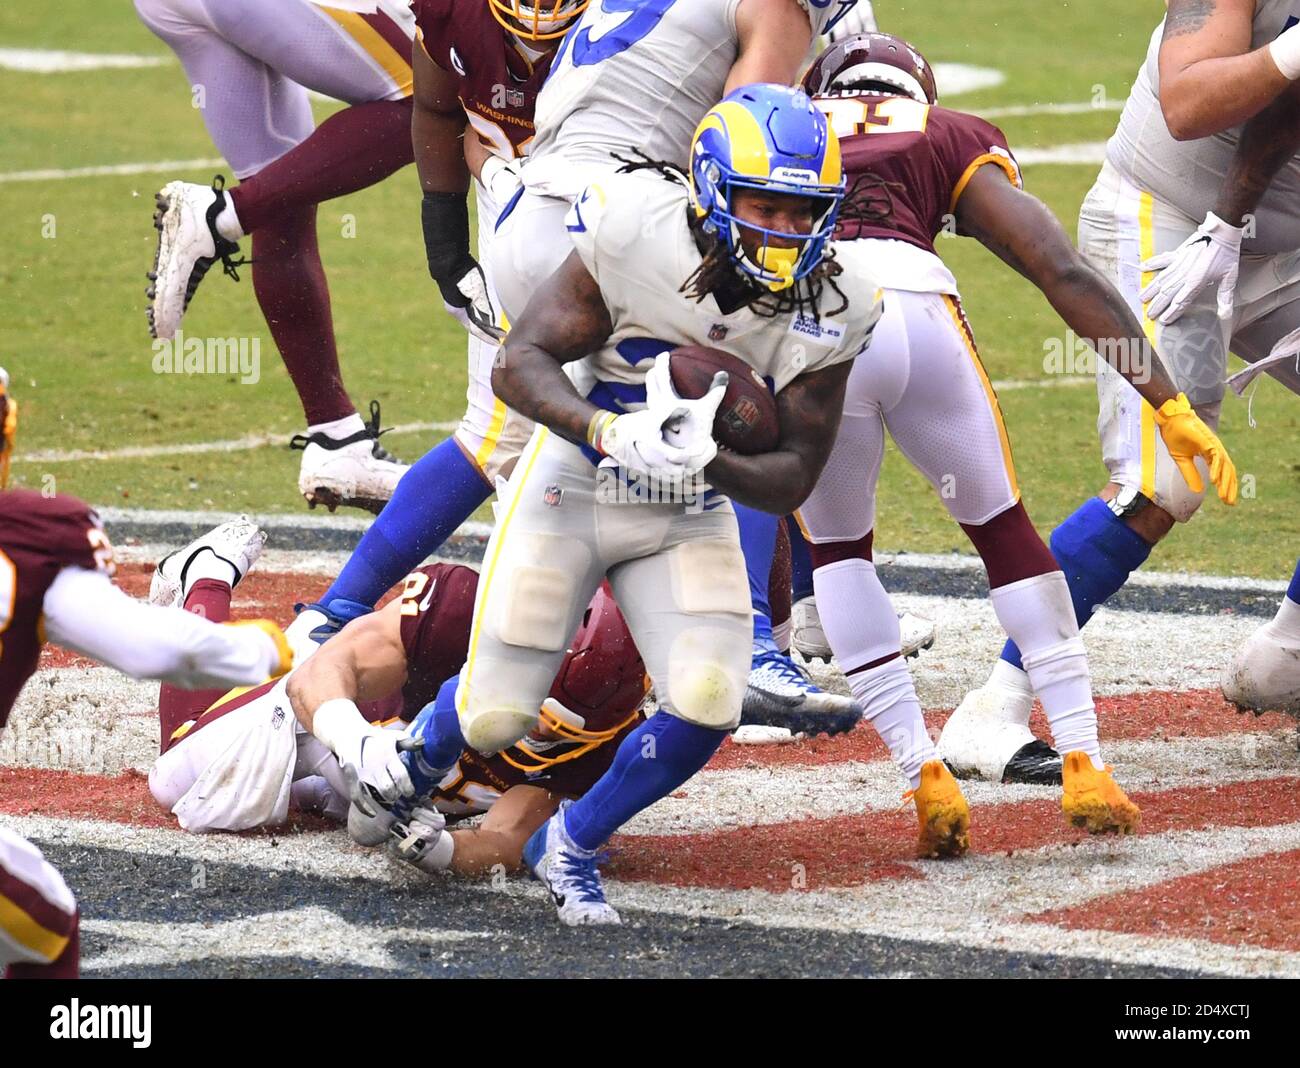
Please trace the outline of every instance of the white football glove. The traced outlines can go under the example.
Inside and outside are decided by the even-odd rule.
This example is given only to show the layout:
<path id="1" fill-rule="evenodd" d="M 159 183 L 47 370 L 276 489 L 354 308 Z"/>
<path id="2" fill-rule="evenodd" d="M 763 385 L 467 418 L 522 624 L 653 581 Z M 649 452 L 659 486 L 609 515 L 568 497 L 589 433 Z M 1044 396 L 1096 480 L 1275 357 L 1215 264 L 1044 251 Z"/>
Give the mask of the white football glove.
<path id="1" fill-rule="evenodd" d="M 871 0 L 858 0 L 858 3 L 837 22 L 826 36 L 830 43 L 836 43 L 848 37 L 864 33 L 874 32 L 878 29 Z"/>
<path id="2" fill-rule="evenodd" d="M 445 870 L 450 860 L 450 851 L 443 839 L 447 833 L 445 816 L 430 802 L 425 802 L 415 808 L 406 824 L 406 834 L 398 840 L 391 840 L 388 847 L 394 856 L 429 873 Z"/>
<path id="3" fill-rule="evenodd" d="M 702 398 L 688 400 L 679 396 L 672 384 L 669 353 L 663 352 L 657 356 L 653 367 L 646 376 L 647 403 L 650 410 L 666 410 L 674 413 L 665 426 L 664 434 L 665 440 L 686 452 L 686 466 L 691 473 L 702 470 L 717 454 L 717 445 L 713 437 L 714 420 L 729 383 L 729 376 L 724 370 L 716 373 L 706 394 Z"/>
<path id="4" fill-rule="evenodd" d="M 355 750 L 350 746 L 344 746 L 345 752 L 336 754 L 345 769 L 352 768 L 357 780 L 373 789 L 385 804 L 391 804 L 400 797 L 414 795 L 414 787 L 402 754 L 421 747 L 421 741 L 402 732 L 375 727 L 357 737 Z"/>
<path id="5" fill-rule="evenodd" d="M 616 465 L 632 472 L 665 480 L 680 479 L 692 472 L 688 467 L 688 452 L 668 443 L 664 433 L 665 424 L 686 414 L 684 410 L 657 410 L 648 408 L 640 411 L 618 415 L 605 426 L 595 446 L 607 456 L 600 466 Z"/>
<path id="6" fill-rule="evenodd" d="M 515 194 L 521 181 L 520 172 L 523 161 L 515 160 L 508 161 L 495 154 L 490 154 L 484 162 L 480 170 L 479 180 L 497 205 L 503 208 Z"/>
<path id="7" fill-rule="evenodd" d="M 438 282 L 446 310 L 464 326 L 472 335 L 489 344 L 496 345 L 505 337 L 505 332 L 497 324 L 497 316 L 481 266 L 471 259 L 463 273 L 452 284 Z"/>
<path id="8" fill-rule="evenodd" d="M 1227 319 L 1232 313 L 1239 266 L 1243 229 L 1231 225 L 1210 212 L 1201 226 L 1174 251 L 1154 256 L 1140 264 L 1140 270 L 1160 272 L 1141 292 L 1140 297 L 1151 319 L 1165 325 L 1177 321 L 1206 286 L 1217 285 L 1217 310 L 1220 318 Z"/>

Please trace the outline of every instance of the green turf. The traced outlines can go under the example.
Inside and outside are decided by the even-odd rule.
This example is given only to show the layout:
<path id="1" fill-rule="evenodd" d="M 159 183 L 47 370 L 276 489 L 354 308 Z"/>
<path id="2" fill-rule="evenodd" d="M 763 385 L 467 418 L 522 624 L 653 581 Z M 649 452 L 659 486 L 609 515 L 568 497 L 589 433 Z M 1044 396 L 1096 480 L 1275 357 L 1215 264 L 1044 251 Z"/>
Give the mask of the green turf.
<path id="1" fill-rule="evenodd" d="M 143 312 L 144 273 L 153 259 L 152 192 L 170 178 L 207 180 L 210 170 L 0 184 L 0 353 L 24 407 L 19 452 L 171 445 L 301 430 L 301 413 L 245 277 L 237 286 L 215 273 L 204 283 L 184 324 L 189 335 L 258 339 L 262 377 L 253 385 L 222 377 L 156 375 Z M 355 401 L 381 400 L 386 424 L 453 421 L 464 408 L 464 334 L 445 314 L 424 269 L 414 174 L 410 170 L 360 194 L 321 206 L 319 225 L 345 375 Z M 881 0 L 876 6 L 883 25 L 912 39 L 935 60 L 998 68 L 1008 76 L 1002 85 L 946 101 L 970 109 L 1124 98 L 1163 7 L 1159 0 L 980 0 L 966 4 Z M 178 65 L 40 76 L 0 70 L 0 172 L 216 157 Z M 1279 577 L 1289 571 L 1300 498 L 1300 467 L 1294 460 L 1300 409 L 1291 395 L 1267 380 L 1254 396 L 1255 429 L 1247 426 L 1246 403 L 1229 396 L 1222 427 L 1251 493 L 1234 512 L 1212 503 L 1157 553 L 1158 566 Z M 106 505 L 299 512 L 295 484 L 297 456 L 281 446 L 234 452 L 103 461 L 19 462 L 14 474 L 28 485 L 49 484 Z M 1026 502 L 1042 530 L 1048 530 L 1104 479 L 1095 436 L 1096 394 L 1087 386 L 1004 390 L 1002 397 Z M 1065 331 L 1037 292 L 972 242 L 952 238 L 939 245 L 956 274 L 990 375 L 997 380 L 1043 380 L 1044 343 Z M 170 56 L 124 4 L 66 0 L 58 5 L 0 5 L 0 40 L 9 46 Z M 892 449 L 880 486 L 878 544 L 887 549 L 966 551 L 970 548 L 922 481 Z M 1015 149 L 1103 141 L 1115 126 L 1116 111 L 1092 109 L 1079 114 L 1014 116 L 999 120 Z M 1027 166 L 1026 186 L 1045 199 L 1070 231 L 1095 166 Z M 423 432 L 388 437 L 398 454 L 412 459 L 441 436 Z"/>

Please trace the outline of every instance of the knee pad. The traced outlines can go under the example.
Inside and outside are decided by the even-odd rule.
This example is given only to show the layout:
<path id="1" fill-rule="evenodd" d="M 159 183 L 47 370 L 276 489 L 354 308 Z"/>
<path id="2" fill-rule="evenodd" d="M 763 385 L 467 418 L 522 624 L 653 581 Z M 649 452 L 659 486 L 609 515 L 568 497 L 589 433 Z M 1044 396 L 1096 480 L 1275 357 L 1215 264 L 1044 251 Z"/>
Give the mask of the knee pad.
<path id="1" fill-rule="evenodd" d="M 750 665 L 752 636 L 749 627 L 731 629 L 703 625 L 686 629 L 677 635 L 669 648 L 667 662 L 668 679 L 663 707 L 683 720 L 708 729 L 729 730 L 738 725 Z"/>
<path id="2" fill-rule="evenodd" d="M 458 720 L 463 738 L 468 746 L 486 755 L 494 754 L 516 743 L 535 727 L 540 717 L 541 703 L 549 691 L 556 666 L 549 660 L 544 664 L 522 664 L 517 661 L 481 659 L 474 664 L 473 683 L 469 681 L 468 666 L 462 670 L 457 703 Z"/>
<path id="3" fill-rule="evenodd" d="M 487 628 L 489 633 L 504 644 L 544 652 L 563 652 L 576 625 L 580 581 L 591 566 L 591 550 L 580 539 L 553 534 L 520 532 L 505 551 L 511 554 L 495 576 L 488 572 Z"/>

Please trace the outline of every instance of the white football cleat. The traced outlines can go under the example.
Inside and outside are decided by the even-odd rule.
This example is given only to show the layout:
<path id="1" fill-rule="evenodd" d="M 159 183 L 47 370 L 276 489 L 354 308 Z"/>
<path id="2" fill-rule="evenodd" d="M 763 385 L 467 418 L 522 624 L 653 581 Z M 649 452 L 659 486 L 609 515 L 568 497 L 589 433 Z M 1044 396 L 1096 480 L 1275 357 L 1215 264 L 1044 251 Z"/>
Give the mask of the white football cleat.
<path id="1" fill-rule="evenodd" d="M 1243 711 L 1253 711 L 1260 715 L 1266 711 L 1279 711 L 1300 716 L 1300 641 L 1279 632 L 1272 619 L 1254 631 L 1245 641 L 1223 674 L 1221 688 L 1224 697 Z"/>
<path id="2" fill-rule="evenodd" d="M 178 181 L 170 182 L 155 195 L 156 207 L 154 224 L 159 233 L 153 270 L 147 274 L 151 283 L 146 292 L 151 302 L 146 310 L 151 336 L 162 339 L 174 338 L 194 292 L 214 263 L 220 261 L 226 274 L 238 280 L 236 268 L 250 261 L 236 261 L 232 257 L 239 252 L 238 244 L 223 237 L 216 229 L 216 218 L 226 206 L 227 196 L 224 190 L 224 177 L 218 175 L 211 187 Z"/>
<path id="3" fill-rule="evenodd" d="M 312 509 L 323 503 L 331 513 L 341 506 L 359 507 L 377 515 L 394 493 L 398 483 L 409 467 L 387 452 L 379 442 L 380 406 L 376 400 L 370 403 L 371 420 L 363 424 L 363 429 L 342 438 L 334 438 L 321 432 L 295 435 L 290 442 L 291 449 L 301 449 L 303 454 L 297 487 Z"/>
<path id="4" fill-rule="evenodd" d="M 792 645 L 806 661 L 830 662 L 833 654 L 820 620 L 815 598 L 809 597 L 797 601 L 792 608 Z M 933 622 L 912 613 L 903 613 L 898 616 L 900 626 L 902 655 L 906 658 L 914 657 L 934 644 L 937 629 Z"/>
<path id="5" fill-rule="evenodd" d="M 194 580 L 191 576 L 191 565 L 202 553 L 207 552 L 231 565 L 235 572 L 232 589 L 254 565 L 262 553 L 268 535 L 245 514 L 219 525 L 182 548 L 167 555 L 159 562 L 152 576 L 148 600 L 152 605 L 182 607 Z"/>
<path id="6" fill-rule="evenodd" d="M 1034 735 L 1028 725 L 1034 698 L 1030 689 L 1018 690 L 990 681 L 983 686 L 969 692 L 946 722 L 937 745 L 939 755 L 958 778 L 976 778 L 991 782 L 1053 785 L 1062 782 L 1061 758 L 1049 745 Z"/>
<path id="7" fill-rule="evenodd" d="M 562 923 L 571 926 L 621 924 L 621 917 L 606 901 L 597 863 L 601 858 L 598 854 L 581 849 L 573 843 L 564 827 L 564 814 L 573 802 L 566 799 L 552 817 L 529 838 L 523 850 L 523 860 L 533 877 L 544 885 L 550 893 Z"/>
<path id="8" fill-rule="evenodd" d="M 794 734 L 825 735 L 831 736 L 852 730 L 862 718 L 862 705 L 851 696 L 825 691 L 813 681 L 807 670 L 790 658 L 771 649 L 756 648 L 753 655 L 741 712 L 741 724 L 783 728 Z"/>

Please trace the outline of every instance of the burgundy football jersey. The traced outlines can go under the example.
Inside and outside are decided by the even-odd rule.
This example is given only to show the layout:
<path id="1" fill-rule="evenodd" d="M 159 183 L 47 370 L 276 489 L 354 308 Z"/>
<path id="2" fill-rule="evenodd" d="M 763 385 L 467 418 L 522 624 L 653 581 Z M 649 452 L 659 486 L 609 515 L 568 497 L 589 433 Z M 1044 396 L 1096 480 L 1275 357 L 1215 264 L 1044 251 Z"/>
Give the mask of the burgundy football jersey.
<path id="1" fill-rule="evenodd" d="M 113 573 L 112 547 L 95 512 L 83 502 L 64 494 L 48 497 L 31 490 L 17 489 L 0 492 L 0 728 L 4 725 L 22 687 L 36 669 L 43 640 L 41 624 L 45 594 L 62 568 L 76 567 Z"/>
<path id="2" fill-rule="evenodd" d="M 490 150 L 507 159 L 523 156 L 535 132 L 534 111 L 536 97 L 548 74 L 554 50 L 533 60 L 521 48 L 518 42 L 496 21 L 486 0 L 412 0 L 419 40 L 434 63 L 458 77 L 460 100 L 475 131 Z"/>
<path id="3" fill-rule="evenodd" d="M 889 218 L 877 223 L 858 219 L 849 207 L 843 213 L 838 238 L 878 238 L 903 240 L 933 253 L 935 236 L 946 227 L 954 233 L 952 218 L 958 200 L 974 172 L 987 162 L 999 166 L 1018 188 L 1022 183 L 1019 168 L 1000 129 L 975 116 L 898 97 L 865 95 L 818 97 L 814 102 L 826 115 L 840 140 L 846 177 L 851 191 L 857 181 L 871 175 L 886 182 L 892 209 Z"/>
<path id="4" fill-rule="evenodd" d="M 407 655 L 408 675 L 402 690 L 403 719 L 413 719 L 427 703 L 435 698 L 443 682 L 457 674 L 466 661 L 478 576 L 477 572 L 464 566 L 438 563 L 417 568 L 404 579 L 401 597 L 401 638 Z"/>

